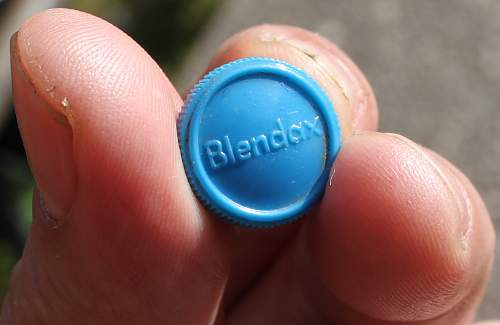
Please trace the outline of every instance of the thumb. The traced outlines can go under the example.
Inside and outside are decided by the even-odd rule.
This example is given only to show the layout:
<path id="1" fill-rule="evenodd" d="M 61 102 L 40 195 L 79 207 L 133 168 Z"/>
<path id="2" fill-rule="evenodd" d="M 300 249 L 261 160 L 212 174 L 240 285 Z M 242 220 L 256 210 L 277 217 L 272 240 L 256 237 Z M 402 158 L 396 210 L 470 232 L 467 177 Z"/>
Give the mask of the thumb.
<path id="1" fill-rule="evenodd" d="M 12 67 L 14 100 L 18 122 L 32 171 L 38 188 L 33 205 L 34 223 L 23 257 L 15 271 L 3 314 L 2 324 L 29 324 L 36 323 L 65 324 L 76 322 L 98 324 L 133 324 L 178 322 L 188 324 L 209 323 L 216 313 L 226 279 L 225 255 L 213 224 L 204 220 L 204 212 L 198 209 L 184 174 L 177 143 L 175 123 L 181 104 L 180 97 L 154 61 L 131 39 L 113 26 L 95 17 L 72 10 L 56 9 L 38 14 L 26 22 L 12 39 Z"/>

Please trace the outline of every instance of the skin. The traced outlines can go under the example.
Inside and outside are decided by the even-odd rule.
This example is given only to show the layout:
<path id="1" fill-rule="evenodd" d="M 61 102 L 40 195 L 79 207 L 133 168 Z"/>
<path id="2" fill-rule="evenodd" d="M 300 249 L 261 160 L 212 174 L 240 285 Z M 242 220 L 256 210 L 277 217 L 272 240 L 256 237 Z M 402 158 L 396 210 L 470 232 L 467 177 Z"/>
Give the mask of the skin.
<path id="1" fill-rule="evenodd" d="M 445 159 L 401 136 L 376 132 L 378 117 L 375 97 L 363 74 L 343 52 L 323 37 L 295 27 L 267 25 L 253 27 L 230 38 L 219 48 L 208 69 L 242 57 L 265 56 L 282 59 L 305 70 L 322 85 L 335 106 L 343 128 L 344 144 L 334 166 L 335 172 L 321 202 L 299 222 L 278 229 L 252 230 L 228 225 L 206 212 L 193 196 L 183 170 L 177 142 L 175 122 L 183 101 L 156 63 L 135 42 L 112 25 L 90 15 L 64 8 L 42 12 L 28 20 L 12 38 L 12 59 L 13 93 L 19 126 L 37 186 L 33 202 L 34 221 L 23 256 L 13 272 L 10 289 L 2 307 L 0 325 L 26 324 L 337 324 L 412 325 L 471 324 L 485 290 L 494 255 L 495 234 L 485 205 L 469 180 Z M 481 324 L 500 325 L 495 321 Z"/>

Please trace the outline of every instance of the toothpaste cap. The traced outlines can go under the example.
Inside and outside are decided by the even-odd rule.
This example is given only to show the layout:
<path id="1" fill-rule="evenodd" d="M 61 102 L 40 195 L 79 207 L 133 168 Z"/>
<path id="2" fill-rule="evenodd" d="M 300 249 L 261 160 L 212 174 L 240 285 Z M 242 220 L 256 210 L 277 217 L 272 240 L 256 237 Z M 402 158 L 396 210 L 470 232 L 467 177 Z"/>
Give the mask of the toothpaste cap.
<path id="1" fill-rule="evenodd" d="M 184 167 L 193 191 L 202 203 L 215 214 L 228 220 L 243 225 L 258 227 L 274 226 L 287 223 L 299 217 L 319 199 L 323 193 L 333 163 L 341 145 L 341 132 L 334 108 L 327 96 L 317 83 L 303 71 L 285 62 L 268 58 L 245 58 L 228 63 L 209 73 L 195 85 L 188 96 L 178 121 L 178 136 Z"/>

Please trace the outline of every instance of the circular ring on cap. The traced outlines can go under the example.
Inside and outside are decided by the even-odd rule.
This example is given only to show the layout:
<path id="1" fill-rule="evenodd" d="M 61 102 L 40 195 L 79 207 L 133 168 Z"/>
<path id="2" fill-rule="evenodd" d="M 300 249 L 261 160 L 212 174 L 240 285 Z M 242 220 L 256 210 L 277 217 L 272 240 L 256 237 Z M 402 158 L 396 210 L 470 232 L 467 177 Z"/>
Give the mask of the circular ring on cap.
<path id="1" fill-rule="evenodd" d="M 290 222 L 299 217 L 319 199 L 323 193 L 332 165 L 341 146 L 341 131 L 333 105 L 318 84 L 302 70 L 282 61 L 269 58 L 245 58 L 228 63 L 210 72 L 193 87 L 186 101 L 178 120 L 178 136 L 184 167 L 193 191 L 206 207 L 217 215 L 239 224 L 257 227 L 273 226 Z"/>

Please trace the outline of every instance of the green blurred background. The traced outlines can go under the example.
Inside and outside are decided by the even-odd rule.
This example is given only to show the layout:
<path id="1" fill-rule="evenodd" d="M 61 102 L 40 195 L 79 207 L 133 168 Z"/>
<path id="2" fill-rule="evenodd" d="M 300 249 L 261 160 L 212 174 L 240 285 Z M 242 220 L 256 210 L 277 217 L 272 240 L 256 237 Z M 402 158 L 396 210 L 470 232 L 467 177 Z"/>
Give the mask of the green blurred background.
<path id="1" fill-rule="evenodd" d="M 76 0 L 72 1 L 47 1 L 47 7 L 60 6 L 82 10 L 96 15 L 112 22 L 124 30 L 142 45 L 171 77 L 175 77 L 184 57 L 210 17 L 219 4 L 221 0 L 145 0 L 139 1 L 117 0 Z M 31 221 L 31 205 L 33 182 L 26 159 L 14 116 L 11 109 L 8 113 L 0 116 L 0 280 L 0 301 L 6 290 L 10 272 L 15 263 L 19 258 Z M 2 23 L 20 11 L 35 11 L 43 8 L 31 8 L 28 1 L 10 0 L 0 0 L 0 27 L 8 28 Z M 5 106 L 12 106 L 9 99 L 4 96 Z M 6 39 L 0 39 L 4 44 Z"/>

